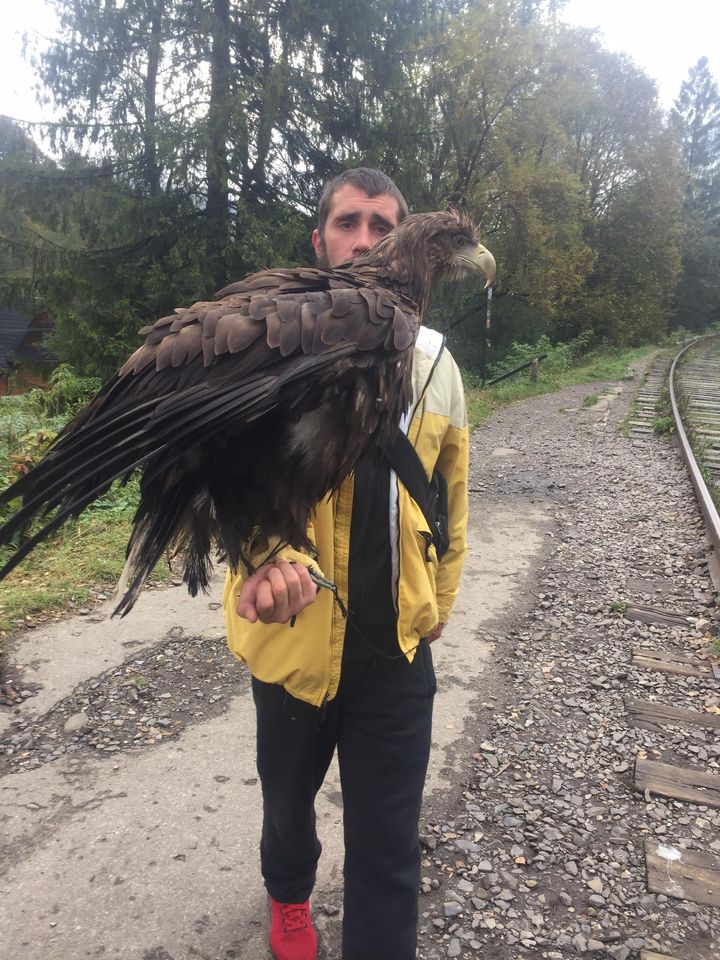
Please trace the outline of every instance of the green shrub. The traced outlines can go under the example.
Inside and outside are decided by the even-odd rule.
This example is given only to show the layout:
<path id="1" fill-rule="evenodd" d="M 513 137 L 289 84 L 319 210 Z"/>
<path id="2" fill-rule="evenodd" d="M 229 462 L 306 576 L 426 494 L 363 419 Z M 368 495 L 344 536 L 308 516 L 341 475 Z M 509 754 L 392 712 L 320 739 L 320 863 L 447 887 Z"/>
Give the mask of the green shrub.
<path id="1" fill-rule="evenodd" d="M 675 428 L 675 423 L 673 417 L 669 416 L 658 417 L 654 423 L 653 430 L 656 435 L 665 435 L 674 432 Z"/>
<path id="2" fill-rule="evenodd" d="M 543 370 L 549 373 L 563 373 L 572 367 L 580 357 L 588 354 L 592 336 L 589 331 L 572 340 L 563 343 L 553 344 L 547 335 L 543 335 L 533 344 L 514 342 L 501 363 L 491 365 L 489 369 L 490 380 L 497 377 L 546 353 L 547 357 L 540 366 L 541 375 Z"/>
<path id="3" fill-rule="evenodd" d="M 80 377 L 69 364 L 61 364 L 52 371 L 47 389 L 33 389 L 28 396 L 28 404 L 39 416 L 63 416 L 69 419 L 98 392 L 103 383 L 98 377 Z"/>

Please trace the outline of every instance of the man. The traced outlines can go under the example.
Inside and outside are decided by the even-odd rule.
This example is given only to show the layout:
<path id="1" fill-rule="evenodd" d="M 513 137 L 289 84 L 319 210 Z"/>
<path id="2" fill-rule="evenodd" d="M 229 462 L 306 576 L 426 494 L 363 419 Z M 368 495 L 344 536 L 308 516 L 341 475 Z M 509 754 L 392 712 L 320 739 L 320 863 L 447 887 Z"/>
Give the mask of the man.
<path id="1" fill-rule="evenodd" d="M 337 746 L 344 806 L 345 880 L 342 944 L 344 960 L 412 960 L 416 954 L 420 855 L 418 821 L 429 754 L 435 681 L 429 644 L 440 637 L 457 592 L 464 553 L 467 512 L 467 427 L 461 379 L 440 335 L 422 327 L 413 358 L 414 403 L 403 424 L 428 474 L 438 467 L 448 482 L 450 547 L 439 564 L 423 514 L 381 455 L 368 456 L 336 494 L 317 505 L 309 531 L 318 559 L 287 548 L 263 564 L 263 554 L 252 556 L 256 572 L 227 578 L 225 604 L 230 649 L 249 665 L 257 711 L 258 769 L 262 785 L 264 817 L 261 845 L 261 867 L 271 903 L 270 946 L 275 960 L 315 960 L 318 945 L 308 906 L 321 847 L 315 832 L 314 800 Z M 344 172 L 325 187 L 312 240 L 320 265 L 337 267 L 365 253 L 407 215 L 408 207 L 394 183 L 377 170 L 359 168 Z M 319 567 L 347 606 L 347 616 L 329 589 L 318 591 L 307 570 Z"/>

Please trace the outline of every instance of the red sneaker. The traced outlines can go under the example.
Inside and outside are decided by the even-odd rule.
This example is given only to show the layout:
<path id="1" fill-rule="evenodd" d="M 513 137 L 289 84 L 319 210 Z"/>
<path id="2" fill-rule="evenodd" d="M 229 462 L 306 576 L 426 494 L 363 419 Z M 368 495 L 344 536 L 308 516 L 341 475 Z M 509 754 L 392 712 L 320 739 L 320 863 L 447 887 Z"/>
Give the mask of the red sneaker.
<path id="1" fill-rule="evenodd" d="M 270 897 L 271 913 L 270 946 L 274 960 L 317 960 L 317 936 L 311 920 L 309 902 L 299 903 L 279 903 Z"/>

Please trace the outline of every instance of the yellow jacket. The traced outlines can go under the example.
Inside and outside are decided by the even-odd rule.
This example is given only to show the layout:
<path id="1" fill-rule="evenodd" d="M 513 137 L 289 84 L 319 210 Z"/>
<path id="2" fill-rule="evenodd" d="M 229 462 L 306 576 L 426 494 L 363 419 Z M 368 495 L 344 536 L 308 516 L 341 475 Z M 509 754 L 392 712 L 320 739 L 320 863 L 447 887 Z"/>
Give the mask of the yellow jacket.
<path id="1" fill-rule="evenodd" d="M 413 364 L 413 402 L 402 424 L 429 475 L 438 467 L 448 481 L 450 547 L 438 565 L 434 545 L 429 548 L 430 562 L 426 557 L 428 526 L 422 512 L 393 472 L 391 476 L 390 509 L 390 535 L 393 571 L 393 592 L 398 613 L 398 644 L 411 661 L 419 640 L 448 619 L 457 594 L 466 547 L 468 456 L 468 432 L 463 389 L 459 371 L 438 332 L 422 327 L 416 343 Z M 223 601 L 230 652 L 248 664 L 251 674 L 263 682 L 282 684 L 291 695 L 316 706 L 335 696 L 338 687 L 346 622 L 331 591 L 321 588 L 314 602 L 298 615 L 295 625 L 250 623 L 236 614 L 236 599 L 246 574 L 244 570 L 227 574 Z M 278 556 L 318 569 L 318 564 L 324 577 L 336 584 L 339 596 L 347 600 L 350 527 L 352 512 L 353 480 L 352 475 L 337 492 L 317 505 L 309 527 L 309 538 L 317 548 L 318 559 L 285 547 Z M 256 568 L 263 562 L 262 554 L 250 557 Z"/>

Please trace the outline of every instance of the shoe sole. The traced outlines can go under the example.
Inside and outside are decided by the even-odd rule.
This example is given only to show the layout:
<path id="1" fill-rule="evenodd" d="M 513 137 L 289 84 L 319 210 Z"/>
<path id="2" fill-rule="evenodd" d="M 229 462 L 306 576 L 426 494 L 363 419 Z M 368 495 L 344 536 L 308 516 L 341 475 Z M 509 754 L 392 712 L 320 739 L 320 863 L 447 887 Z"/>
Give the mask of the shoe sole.
<path id="1" fill-rule="evenodd" d="M 273 960 L 278 960 L 278 959 L 275 953 L 274 953 L 271 948 L 270 952 L 272 959 Z M 317 960 L 317 959 L 319 955 L 319 944 L 318 946 L 318 952 L 315 956 L 315 960 Z"/>
<path id="2" fill-rule="evenodd" d="M 319 935 L 316 929 L 316 935 L 318 936 L 317 951 L 315 956 L 315 960 L 319 957 L 320 947 L 320 939 Z M 273 960 L 278 960 L 277 957 L 270 946 L 270 954 Z"/>

